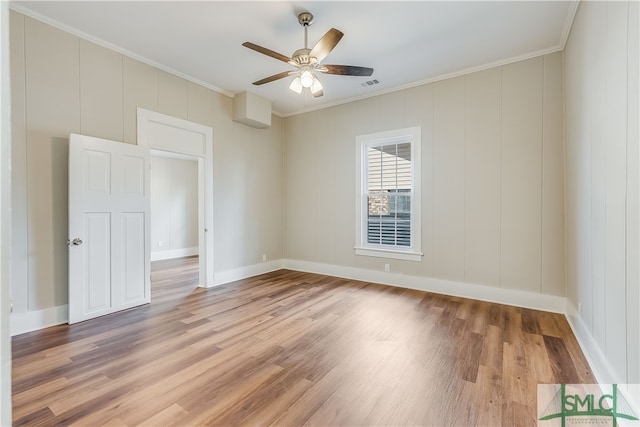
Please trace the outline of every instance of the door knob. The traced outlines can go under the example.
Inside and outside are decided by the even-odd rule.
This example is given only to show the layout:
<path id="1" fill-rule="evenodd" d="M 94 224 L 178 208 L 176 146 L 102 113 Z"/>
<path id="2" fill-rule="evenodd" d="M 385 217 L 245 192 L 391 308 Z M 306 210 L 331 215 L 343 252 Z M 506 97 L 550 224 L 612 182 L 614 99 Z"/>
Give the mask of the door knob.
<path id="1" fill-rule="evenodd" d="M 83 242 L 82 240 L 78 238 L 74 238 L 72 241 L 72 244 L 76 246 L 78 246 L 82 244 Z"/>

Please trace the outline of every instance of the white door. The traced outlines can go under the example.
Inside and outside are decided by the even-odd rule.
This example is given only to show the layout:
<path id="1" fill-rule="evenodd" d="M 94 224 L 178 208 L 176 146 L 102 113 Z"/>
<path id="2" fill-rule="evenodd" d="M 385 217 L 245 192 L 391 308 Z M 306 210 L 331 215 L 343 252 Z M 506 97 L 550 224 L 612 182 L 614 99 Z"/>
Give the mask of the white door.
<path id="1" fill-rule="evenodd" d="M 150 302 L 150 273 L 149 220 L 150 216 L 149 171 L 150 152 L 149 148 L 73 134 L 70 136 L 69 157 L 69 324 L 74 323 Z"/>

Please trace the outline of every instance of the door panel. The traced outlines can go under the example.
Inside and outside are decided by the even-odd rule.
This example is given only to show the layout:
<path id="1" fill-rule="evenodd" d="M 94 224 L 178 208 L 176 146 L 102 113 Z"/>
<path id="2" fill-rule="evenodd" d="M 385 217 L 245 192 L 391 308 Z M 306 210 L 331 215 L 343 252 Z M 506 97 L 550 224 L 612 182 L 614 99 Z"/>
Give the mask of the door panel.
<path id="1" fill-rule="evenodd" d="M 148 243 L 150 202 L 149 197 L 149 148 L 73 134 L 70 138 L 69 163 L 69 324 L 150 302 L 150 247 Z"/>
<path id="2" fill-rule="evenodd" d="M 123 301 L 126 305 L 135 303 L 145 299 L 144 251 L 145 245 L 145 222 L 144 213 L 139 212 L 137 213 L 124 213 L 122 217 L 122 236 L 121 241 L 123 245 L 122 255 L 123 269 L 123 280 L 124 290 Z"/>
<path id="3" fill-rule="evenodd" d="M 111 309 L 111 295 L 109 291 L 110 275 L 110 227 L 111 221 L 109 212 L 104 212 L 100 213 L 88 213 L 84 215 L 85 230 L 83 243 L 79 249 L 82 253 L 83 268 L 85 272 L 85 282 L 87 290 L 86 297 L 86 313 L 93 313 L 106 310 Z"/>
<path id="4" fill-rule="evenodd" d="M 110 189 L 111 155 L 107 152 L 100 152 L 89 150 L 85 150 L 83 158 L 83 166 L 82 170 L 84 175 L 84 181 L 87 185 L 86 190 L 91 193 L 95 193 L 110 194 Z"/>

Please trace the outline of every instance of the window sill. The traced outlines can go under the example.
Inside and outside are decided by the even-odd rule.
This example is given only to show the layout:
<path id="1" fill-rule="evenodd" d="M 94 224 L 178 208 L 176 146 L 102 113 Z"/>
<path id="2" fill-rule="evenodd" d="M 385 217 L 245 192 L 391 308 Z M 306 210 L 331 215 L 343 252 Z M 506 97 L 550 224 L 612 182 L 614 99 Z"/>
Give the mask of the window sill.
<path id="1" fill-rule="evenodd" d="M 416 252 L 408 252 L 395 250 L 372 248 L 367 248 L 355 247 L 355 254 L 365 256 L 395 259 L 413 261 L 421 261 L 423 254 Z"/>

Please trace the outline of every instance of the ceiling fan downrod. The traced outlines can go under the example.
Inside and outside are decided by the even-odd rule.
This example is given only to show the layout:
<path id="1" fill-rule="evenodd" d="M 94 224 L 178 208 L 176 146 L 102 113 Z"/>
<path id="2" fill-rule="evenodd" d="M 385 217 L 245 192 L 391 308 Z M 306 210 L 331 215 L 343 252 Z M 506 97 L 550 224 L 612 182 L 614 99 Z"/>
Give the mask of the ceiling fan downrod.
<path id="1" fill-rule="evenodd" d="M 298 16 L 298 20 L 301 26 L 302 25 L 304 29 L 304 48 L 308 50 L 308 27 L 312 24 L 313 20 L 313 15 L 309 12 L 301 12 Z"/>

